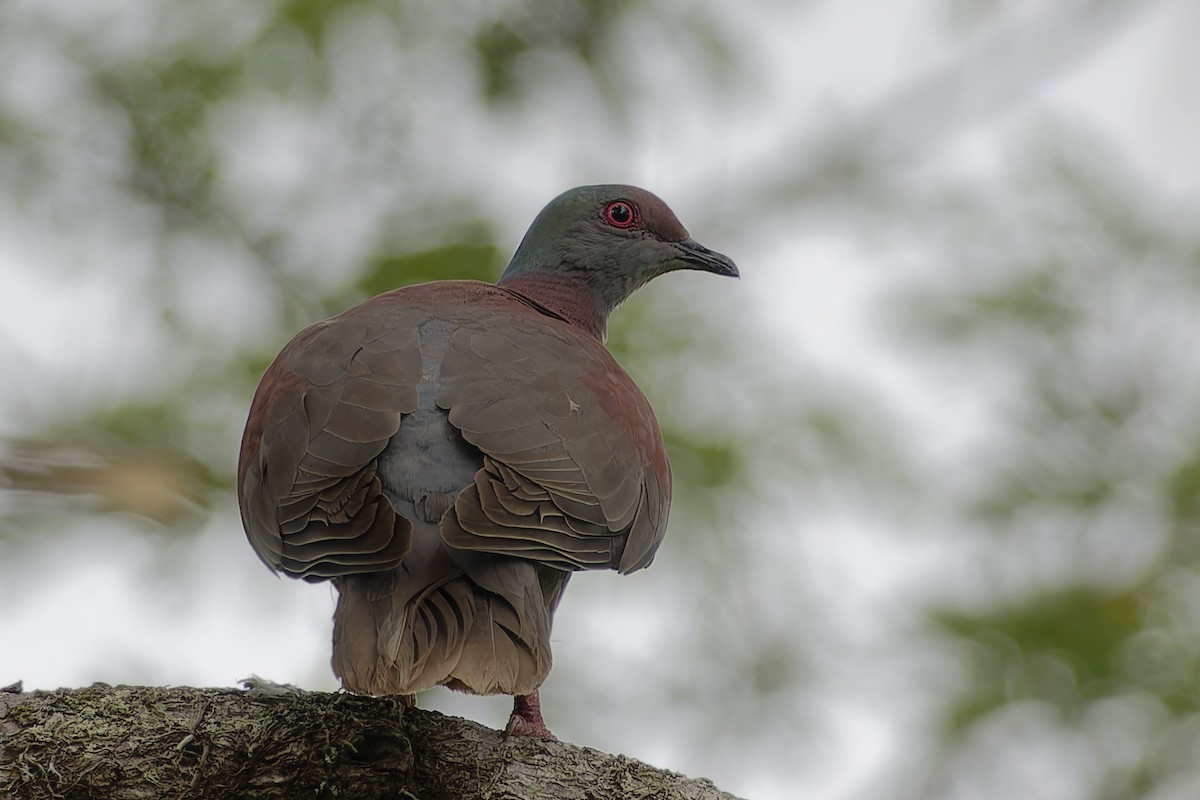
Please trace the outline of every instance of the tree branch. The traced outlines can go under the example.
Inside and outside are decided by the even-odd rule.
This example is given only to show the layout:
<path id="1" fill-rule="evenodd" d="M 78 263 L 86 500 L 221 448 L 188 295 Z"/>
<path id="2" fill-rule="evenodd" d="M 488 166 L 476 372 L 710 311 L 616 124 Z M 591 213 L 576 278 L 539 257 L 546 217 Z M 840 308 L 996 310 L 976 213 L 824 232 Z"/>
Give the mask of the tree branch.
<path id="1" fill-rule="evenodd" d="M 630 759 L 563 743 L 504 737 L 498 732 L 465 720 L 403 706 L 394 699 L 305 692 L 270 697 L 231 689 L 165 688 L 97 685 L 87 688 L 40 692 L 0 691 L 0 796 L 24 799 L 252 798 L 335 797 L 443 800 L 466 798 L 517 800 L 652 797 L 668 800 L 737 800 L 704 780 L 692 780 Z"/>

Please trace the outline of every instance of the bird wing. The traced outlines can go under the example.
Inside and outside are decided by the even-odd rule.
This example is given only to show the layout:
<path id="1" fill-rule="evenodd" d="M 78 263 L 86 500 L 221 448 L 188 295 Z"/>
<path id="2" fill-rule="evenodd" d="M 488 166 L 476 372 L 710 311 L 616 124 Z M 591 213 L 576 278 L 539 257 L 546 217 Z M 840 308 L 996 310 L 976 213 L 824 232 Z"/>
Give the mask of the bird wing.
<path id="1" fill-rule="evenodd" d="M 436 403 L 448 411 L 450 423 L 484 454 L 483 465 L 442 522 L 442 538 L 453 548 L 517 556 L 561 569 L 614 568 L 626 573 L 649 565 L 665 531 L 671 489 L 670 471 L 659 426 L 645 397 L 600 342 L 562 321 L 520 305 L 511 313 L 462 326 L 451 335 L 441 367 Z"/>
<path id="2" fill-rule="evenodd" d="M 411 523 L 397 513 L 381 491 L 376 461 L 399 426 L 402 415 L 416 409 L 421 360 L 416 327 L 379 324 L 379 318 L 352 311 L 306 328 L 285 347 L 261 380 L 252 403 L 239 460 L 239 504 L 248 538 L 261 559 L 271 568 L 312 580 L 397 567 L 411 545 Z"/>
<path id="3" fill-rule="evenodd" d="M 480 450 L 483 464 L 441 520 L 441 537 L 451 549 L 517 557 L 560 569 L 615 568 L 627 573 L 649 564 L 664 534 L 671 490 L 670 470 L 659 426 L 646 399 L 601 343 L 563 321 L 542 314 L 502 290 L 476 282 L 431 283 L 391 292 L 298 333 L 267 370 L 252 403 L 239 464 L 239 503 L 249 540 L 268 567 L 311 580 L 397 568 L 412 547 L 412 523 L 397 511 L 381 485 L 380 459 L 405 459 L 404 453 L 385 453 L 407 414 L 417 411 L 423 377 L 422 347 L 444 349 L 436 369 L 436 403 L 467 442 Z"/>

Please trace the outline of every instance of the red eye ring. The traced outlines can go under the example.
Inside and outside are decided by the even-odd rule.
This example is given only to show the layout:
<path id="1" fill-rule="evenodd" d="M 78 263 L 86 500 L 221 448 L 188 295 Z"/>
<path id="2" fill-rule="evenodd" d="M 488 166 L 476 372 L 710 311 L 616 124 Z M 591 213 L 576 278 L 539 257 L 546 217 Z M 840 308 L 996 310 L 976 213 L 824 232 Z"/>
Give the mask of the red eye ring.
<path id="1" fill-rule="evenodd" d="M 637 205 L 627 200 L 615 200 L 608 203 L 603 210 L 602 216 L 605 222 L 614 227 L 622 229 L 629 229 L 639 226 L 641 222 L 640 214 Z"/>

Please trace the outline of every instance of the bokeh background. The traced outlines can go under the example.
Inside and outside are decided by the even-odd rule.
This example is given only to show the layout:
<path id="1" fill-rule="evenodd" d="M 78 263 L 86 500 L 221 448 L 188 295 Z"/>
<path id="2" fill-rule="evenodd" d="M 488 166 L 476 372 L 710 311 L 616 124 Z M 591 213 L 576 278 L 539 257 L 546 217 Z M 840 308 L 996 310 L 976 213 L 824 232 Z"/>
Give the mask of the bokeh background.
<path id="1" fill-rule="evenodd" d="M 418 0 L 113 0 L 0 1 L 0 684 L 23 678 L 29 689 L 109 683 L 228 685 L 251 673 L 327 691 L 336 687 L 328 666 L 331 589 L 271 578 L 245 543 L 232 494 L 236 452 L 251 392 L 265 365 L 298 328 L 392 286 L 438 278 L 495 278 L 540 206 L 563 189 L 587 182 L 636 182 L 664 196 L 699 240 L 739 262 L 741 282 L 681 273 L 657 281 L 617 311 L 609 343 L 653 401 L 668 437 L 678 487 L 669 536 L 653 568 L 629 577 L 593 573 L 573 581 L 556 623 L 556 668 L 543 693 L 547 719 L 562 738 L 702 776 L 752 800 L 882 798 L 1192 799 L 1200 795 L 1200 348 L 1200 6 L 1191 0 L 745 0 L 422 2 Z M 500 726 L 508 703 L 434 692 L 422 704 Z"/>

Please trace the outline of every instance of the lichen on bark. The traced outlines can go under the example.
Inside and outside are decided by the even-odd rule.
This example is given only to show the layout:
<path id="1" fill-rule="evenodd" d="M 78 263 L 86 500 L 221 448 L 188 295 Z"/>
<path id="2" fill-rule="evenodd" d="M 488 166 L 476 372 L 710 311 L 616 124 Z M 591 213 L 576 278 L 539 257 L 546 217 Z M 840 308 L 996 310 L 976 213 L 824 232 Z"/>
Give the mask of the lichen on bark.
<path id="1" fill-rule="evenodd" d="M 23 800 L 186 798 L 384 798 L 524 800 L 642 797 L 724 800 L 731 798 L 703 780 L 691 780 L 629 759 L 563 743 L 504 738 L 500 733 L 468 721 L 408 707 L 395 699 L 308 692 L 265 696 L 234 690 L 95 685 L 88 688 L 50 692 L 0 692 L 0 796 Z"/>

